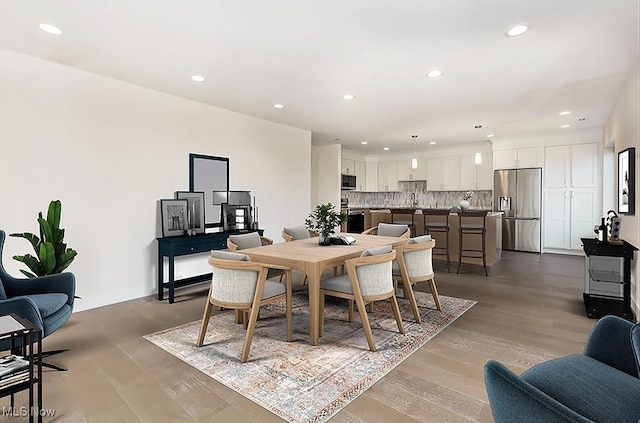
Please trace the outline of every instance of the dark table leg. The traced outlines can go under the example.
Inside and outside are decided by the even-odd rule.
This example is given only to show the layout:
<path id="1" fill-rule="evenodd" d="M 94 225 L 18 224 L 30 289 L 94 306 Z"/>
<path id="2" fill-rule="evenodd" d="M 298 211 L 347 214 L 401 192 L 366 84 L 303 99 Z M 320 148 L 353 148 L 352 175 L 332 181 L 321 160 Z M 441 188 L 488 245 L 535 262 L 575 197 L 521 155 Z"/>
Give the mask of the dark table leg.
<path id="1" fill-rule="evenodd" d="M 164 281 L 164 275 L 163 277 L 164 271 L 163 273 L 164 268 L 163 255 L 159 254 L 157 266 L 158 266 L 158 292 L 157 296 L 159 301 L 163 301 L 164 297 L 164 287 L 163 289 Z"/>
<path id="2" fill-rule="evenodd" d="M 169 302 L 170 304 L 174 302 L 174 289 L 175 285 L 174 276 L 174 259 L 173 257 L 169 257 L 169 279 L 168 283 L 169 295 Z"/>

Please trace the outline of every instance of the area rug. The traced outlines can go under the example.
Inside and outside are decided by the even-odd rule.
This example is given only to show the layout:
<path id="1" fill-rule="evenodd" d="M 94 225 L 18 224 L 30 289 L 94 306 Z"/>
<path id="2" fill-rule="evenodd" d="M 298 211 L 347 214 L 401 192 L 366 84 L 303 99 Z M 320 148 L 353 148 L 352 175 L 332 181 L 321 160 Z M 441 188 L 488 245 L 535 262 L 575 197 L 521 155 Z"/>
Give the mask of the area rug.
<path id="1" fill-rule="evenodd" d="M 294 293 L 293 342 L 287 343 L 284 313 L 284 302 L 264 306 L 256 328 L 247 364 L 241 364 L 239 360 L 245 335 L 242 325 L 235 324 L 233 311 L 227 311 L 211 317 L 204 345 L 198 349 L 195 345 L 201 322 L 197 321 L 144 336 L 149 341 L 287 421 L 299 423 L 316 423 L 325 422 L 474 305 L 476 301 L 440 296 L 443 311 L 436 311 L 431 294 L 415 292 L 423 323 L 415 323 L 408 301 L 399 298 L 404 324 L 405 334 L 399 334 L 388 300 L 376 303 L 374 312 L 369 315 L 377 351 L 370 353 L 357 311 L 351 324 L 347 320 L 347 301 L 328 299 L 325 308 L 325 330 L 317 346 L 310 346 L 308 334 L 308 299 L 305 292 Z"/>

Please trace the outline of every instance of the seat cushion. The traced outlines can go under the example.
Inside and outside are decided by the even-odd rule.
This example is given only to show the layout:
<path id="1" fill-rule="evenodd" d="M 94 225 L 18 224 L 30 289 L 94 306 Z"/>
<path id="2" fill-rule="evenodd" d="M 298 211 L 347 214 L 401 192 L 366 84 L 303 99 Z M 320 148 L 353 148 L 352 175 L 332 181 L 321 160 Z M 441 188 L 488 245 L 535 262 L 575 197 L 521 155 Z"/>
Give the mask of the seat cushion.
<path id="1" fill-rule="evenodd" d="M 294 227 L 284 228 L 284 230 L 288 235 L 292 236 L 294 240 L 305 239 L 309 238 L 311 237 L 309 231 L 307 227 L 303 225 L 302 225 Z"/>
<path id="2" fill-rule="evenodd" d="M 12 298 L 30 298 L 37 306 L 42 318 L 44 319 L 52 315 L 61 309 L 62 309 L 69 299 L 67 295 L 62 293 L 48 293 L 46 294 L 35 294 L 23 296 L 17 296 Z"/>
<path id="3" fill-rule="evenodd" d="M 377 235 L 382 236 L 399 237 L 403 235 L 408 229 L 408 225 L 399 225 L 393 224 L 379 223 L 377 231 Z"/>
<path id="4" fill-rule="evenodd" d="M 373 256 L 378 255 L 390 253 L 392 249 L 391 245 L 384 245 L 382 246 L 374 247 L 366 250 L 362 252 L 361 257 Z"/>
<path id="5" fill-rule="evenodd" d="M 229 240 L 238 246 L 240 250 L 248 248 L 258 247 L 262 246 L 262 241 L 259 234 L 255 232 L 245 234 L 237 235 L 229 235 Z"/>
<path id="6" fill-rule="evenodd" d="M 329 278 L 328 278 L 320 282 L 320 288 L 322 289 L 339 292 L 350 294 L 353 294 L 353 292 L 350 280 L 347 274 L 344 274 Z"/>
<path id="7" fill-rule="evenodd" d="M 544 362 L 534 366 L 522 374 L 521 378 L 556 400 L 583 416 L 595 422 L 637 423 L 640 419 L 640 379 L 636 378 L 585 355 L 568 356 Z"/>

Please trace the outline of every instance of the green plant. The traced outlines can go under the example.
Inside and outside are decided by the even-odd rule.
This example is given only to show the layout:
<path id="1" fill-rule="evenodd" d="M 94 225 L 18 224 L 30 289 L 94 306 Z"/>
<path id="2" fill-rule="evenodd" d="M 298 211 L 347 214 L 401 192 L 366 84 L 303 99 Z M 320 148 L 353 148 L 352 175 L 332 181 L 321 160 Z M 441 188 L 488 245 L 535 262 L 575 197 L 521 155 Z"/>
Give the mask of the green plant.
<path id="1" fill-rule="evenodd" d="M 77 252 L 66 245 L 63 241 L 65 230 L 59 227 L 61 211 L 61 204 L 60 200 L 50 201 L 46 220 L 43 217 L 42 212 L 38 212 L 38 221 L 40 229 L 40 237 L 28 232 L 9 234 L 13 237 L 19 237 L 27 239 L 32 245 L 36 254 L 35 257 L 29 254 L 12 256 L 14 259 L 25 264 L 33 273 L 23 270 L 20 271 L 29 278 L 51 274 L 60 273 L 69 266 L 77 254 Z"/>
<path id="2" fill-rule="evenodd" d="M 336 227 L 347 220 L 347 215 L 342 212 L 336 212 L 335 207 L 332 203 L 330 203 L 317 205 L 315 209 L 305 220 L 307 228 L 318 231 L 319 234 L 324 237 L 328 237 L 332 235 Z"/>
<path id="3" fill-rule="evenodd" d="M 472 191 L 468 191 L 464 193 L 462 198 L 467 201 L 471 199 L 474 195 L 474 192 Z"/>

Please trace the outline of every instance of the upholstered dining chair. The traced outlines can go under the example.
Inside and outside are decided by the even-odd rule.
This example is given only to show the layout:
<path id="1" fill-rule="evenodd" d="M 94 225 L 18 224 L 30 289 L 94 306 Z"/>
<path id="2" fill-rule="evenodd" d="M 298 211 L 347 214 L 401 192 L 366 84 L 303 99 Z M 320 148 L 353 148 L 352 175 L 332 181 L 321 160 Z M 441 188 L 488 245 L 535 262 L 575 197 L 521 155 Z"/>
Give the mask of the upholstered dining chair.
<path id="1" fill-rule="evenodd" d="M 376 348 L 365 305 L 370 302 L 388 299 L 390 300 L 394 316 L 400 333 L 404 333 L 403 325 L 397 300 L 395 296 L 395 290 L 392 275 L 392 262 L 397 255 L 390 245 L 368 249 L 363 252 L 361 257 L 352 259 L 346 261 L 347 274 L 331 277 L 320 282 L 320 307 L 321 313 L 319 325 L 319 335 L 323 336 L 324 324 L 324 303 L 326 295 L 348 299 L 356 302 L 370 351 L 375 352 Z M 352 322 L 352 307 L 349 307 L 349 321 Z"/>
<path id="2" fill-rule="evenodd" d="M 206 305 L 204 311 L 201 327 L 196 344 L 199 347 L 203 345 L 213 305 L 236 310 L 244 314 L 244 322 L 246 330 L 246 334 L 240 360 L 243 364 L 247 361 L 259 312 L 261 306 L 284 299 L 286 303 L 286 324 L 287 342 L 292 341 L 292 304 L 291 269 L 283 266 L 279 268 L 284 271 L 286 276 L 284 284 L 267 280 L 267 269 L 266 265 L 250 261 L 249 256 L 239 253 L 220 251 L 212 251 L 208 261 L 213 268 L 213 274 Z"/>
<path id="3" fill-rule="evenodd" d="M 258 232 L 250 232 L 245 234 L 229 235 L 227 242 L 228 249 L 232 252 L 236 252 L 244 249 L 274 244 L 272 239 L 259 235 Z M 281 269 L 269 268 L 267 278 L 280 277 L 281 282 L 284 275 L 284 273 Z"/>
<path id="4" fill-rule="evenodd" d="M 396 284 L 401 283 L 403 290 L 403 294 L 410 303 L 416 321 L 421 324 L 421 319 L 414 293 L 412 286 L 420 282 L 429 282 L 430 287 L 437 310 L 441 311 L 442 309 L 435 282 L 432 260 L 432 252 L 435 245 L 435 241 L 431 239 L 430 234 L 418 237 L 409 239 L 404 246 L 396 247 L 397 258 L 393 265 L 393 278 Z"/>
<path id="5" fill-rule="evenodd" d="M 0 314 L 4 315 L 14 313 L 20 317 L 28 320 L 42 331 L 42 337 L 45 338 L 63 326 L 71 316 L 74 304 L 75 292 L 75 278 L 73 273 L 67 272 L 32 278 L 14 278 L 7 273 L 2 264 L 2 252 L 6 235 L 4 231 L 0 230 Z M 42 351 L 42 357 L 46 357 L 66 351 L 65 350 Z M 43 366 L 63 371 L 68 369 L 49 363 L 42 362 Z M 8 341 L 2 341 L 0 345 L 0 351 L 8 350 L 10 346 Z"/>
<path id="6" fill-rule="evenodd" d="M 302 239 L 307 239 L 313 237 L 318 237 L 318 232 L 309 229 L 303 225 L 299 226 L 291 227 L 287 227 L 283 228 L 282 233 L 282 238 L 287 242 Z"/>
<path id="7" fill-rule="evenodd" d="M 380 224 L 362 232 L 362 234 L 371 235 L 387 236 L 405 238 L 410 239 L 411 231 L 408 225 L 404 224 L 396 224 L 380 223 Z"/>

